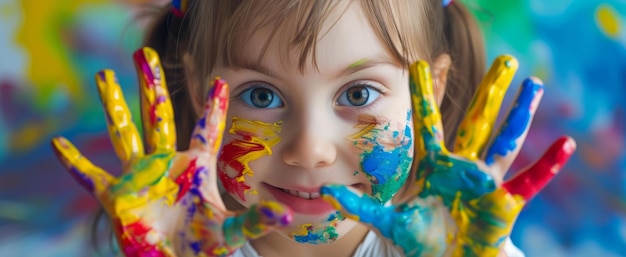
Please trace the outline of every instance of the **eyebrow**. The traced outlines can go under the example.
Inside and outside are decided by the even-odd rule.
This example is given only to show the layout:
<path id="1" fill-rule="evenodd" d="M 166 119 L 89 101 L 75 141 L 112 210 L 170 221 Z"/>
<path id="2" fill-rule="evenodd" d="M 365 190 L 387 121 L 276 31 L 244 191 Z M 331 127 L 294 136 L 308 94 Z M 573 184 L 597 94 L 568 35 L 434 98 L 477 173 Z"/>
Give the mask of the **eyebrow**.
<path id="1" fill-rule="evenodd" d="M 338 77 L 347 76 L 353 74 L 365 69 L 380 65 L 396 65 L 391 61 L 387 60 L 383 58 L 369 59 L 371 58 L 363 58 L 356 61 L 351 64 L 345 69 L 339 73 Z"/>
<path id="2" fill-rule="evenodd" d="M 396 65 L 395 63 L 389 60 L 382 58 L 373 58 L 375 59 L 367 58 L 362 58 L 352 63 L 340 72 L 338 73 L 336 77 L 342 77 L 347 76 L 372 67 L 380 65 Z M 279 79 L 282 79 L 280 74 L 272 70 L 260 63 L 256 62 L 247 62 L 242 65 L 234 65 L 230 67 L 245 69 L 257 72 L 270 77 L 275 77 Z"/>

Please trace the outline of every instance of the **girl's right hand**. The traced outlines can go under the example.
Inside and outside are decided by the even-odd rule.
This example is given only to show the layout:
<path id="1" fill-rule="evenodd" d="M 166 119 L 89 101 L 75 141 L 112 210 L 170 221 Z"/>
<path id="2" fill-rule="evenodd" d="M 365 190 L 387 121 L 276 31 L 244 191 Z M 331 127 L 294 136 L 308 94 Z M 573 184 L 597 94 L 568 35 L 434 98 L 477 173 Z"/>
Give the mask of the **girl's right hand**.
<path id="1" fill-rule="evenodd" d="M 216 178 L 216 160 L 221 144 L 228 105 L 229 86 L 222 80 L 216 79 L 206 101 L 204 114 L 198 122 L 192 135 L 189 151 L 177 152 L 173 111 L 166 84 L 163 70 L 156 52 L 148 47 L 135 51 L 134 58 L 141 84 L 142 116 L 146 149 L 134 124 L 113 71 L 107 70 L 97 73 L 96 79 L 102 103 L 105 110 L 111 140 L 118 156 L 124 165 L 121 177 L 115 177 L 90 162 L 65 138 L 59 137 L 52 140 L 53 147 L 58 157 L 75 179 L 98 199 L 112 221 L 121 251 L 127 256 L 226 256 L 231 254 L 248 240 L 257 238 L 269 232 L 274 227 L 287 225 L 291 220 L 291 211 L 286 207 L 276 202 L 264 202 L 238 214 L 230 212 L 225 208 L 218 190 Z"/>

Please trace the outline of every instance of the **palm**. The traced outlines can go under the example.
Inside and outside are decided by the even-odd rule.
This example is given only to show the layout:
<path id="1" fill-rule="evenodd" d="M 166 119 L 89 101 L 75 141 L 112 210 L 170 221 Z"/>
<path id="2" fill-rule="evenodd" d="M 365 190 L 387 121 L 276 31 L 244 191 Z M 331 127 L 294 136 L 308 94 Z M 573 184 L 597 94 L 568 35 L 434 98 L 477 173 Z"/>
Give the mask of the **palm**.
<path id="1" fill-rule="evenodd" d="M 503 97 L 516 69 L 516 62 L 512 57 L 504 56 L 498 59 L 483 81 L 457 134 L 454 152 L 449 152 L 443 143 L 443 133 L 439 111 L 434 98 L 429 68 L 425 62 L 419 62 L 411 67 L 412 82 L 411 86 L 416 138 L 416 151 L 417 171 L 413 195 L 412 199 L 403 204 L 384 207 L 367 196 L 359 196 L 342 186 L 331 186 L 323 189 L 325 196 L 347 215 L 372 225 L 404 252 L 406 256 L 495 256 L 499 251 L 499 246 L 508 235 L 515 220 L 526 201 L 543 188 L 566 161 L 573 151 L 573 140 L 566 138 L 558 139 L 539 161 L 509 181 L 502 183 L 503 177 L 520 149 L 542 91 L 542 85 L 534 79 L 528 79 L 523 83 L 515 103 L 496 137 L 489 141 L 493 126 Z"/>
<path id="2" fill-rule="evenodd" d="M 107 118 L 110 136 L 117 154 L 123 164 L 123 174 L 119 177 L 114 177 L 82 156 L 71 143 L 63 138 L 53 139 L 54 150 L 76 180 L 97 198 L 112 220 L 121 251 L 128 256 L 222 256 L 227 255 L 243 245 L 247 239 L 259 237 L 275 225 L 286 225 L 290 219 L 290 211 L 275 203 L 264 203 L 238 215 L 226 210 L 217 188 L 215 163 L 224 128 L 228 99 L 228 85 L 219 79 L 215 80 L 203 116 L 198 122 L 192 136 L 189 151 L 177 152 L 175 148 L 176 135 L 173 119 L 173 112 L 162 69 L 157 54 L 151 49 L 145 48 L 136 52 L 134 56 L 141 82 L 142 112 L 145 146 L 132 120 L 113 71 L 104 71 L 95 76 Z"/>

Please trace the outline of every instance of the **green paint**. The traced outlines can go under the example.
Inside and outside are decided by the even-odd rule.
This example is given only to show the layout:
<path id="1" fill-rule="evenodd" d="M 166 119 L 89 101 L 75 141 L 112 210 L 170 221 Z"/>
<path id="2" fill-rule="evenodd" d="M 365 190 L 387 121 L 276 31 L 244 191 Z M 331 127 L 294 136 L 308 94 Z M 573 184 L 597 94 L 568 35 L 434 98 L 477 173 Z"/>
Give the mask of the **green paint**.
<path id="1" fill-rule="evenodd" d="M 353 63 L 348 66 L 349 69 L 353 69 L 358 67 L 369 61 L 369 59 L 365 58 L 361 59 L 360 59 Z"/>

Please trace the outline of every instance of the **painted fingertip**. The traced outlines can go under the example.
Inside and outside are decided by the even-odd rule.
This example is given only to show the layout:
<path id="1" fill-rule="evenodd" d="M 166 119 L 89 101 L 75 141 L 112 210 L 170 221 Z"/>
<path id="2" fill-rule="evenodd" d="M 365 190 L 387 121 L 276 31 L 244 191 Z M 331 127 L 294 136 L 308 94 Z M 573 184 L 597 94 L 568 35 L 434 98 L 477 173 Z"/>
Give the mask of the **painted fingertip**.
<path id="1" fill-rule="evenodd" d="M 82 172 L 75 166 L 74 166 L 73 162 L 80 158 L 81 158 L 81 154 L 77 150 L 70 141 L 63 137 L 59 136 L 52 139 L 51 142 L 55 154 L 59 160 L 76 182 L 77 182 L 85 189 L 90 193 L 93 194 L 95 187 L 93 180 L 88 176 Z"/>
<path id="2" fill-rule="evenodd" d="M 571 156 L 575 151 L 577 146 L 575 141 L 572 137 L 565 136 L 558 139 L 548 151 L 554 153 L 550 160 L 553 164 L 550 170 L 553 174 L 557 174 L 567 162 Z M 558 150 L 554 148 L 559 148 Z"/>
<path id="3" fill-rule="evenodd" d="M 417 83 L 417 85 L 411 83 L 411 91 L 413 95 L 422 93 L 420 94 L 432 93 L 432 87 L 424 86 L 432 82 L 432 76 L 428 62 L 421 60 L 414 63 L 410 66 L 409 70 L 411 77 L 411 81 Z M 418 92 L 418 90 L 421 91 L 423 92 Z"/>
<path id="4" fill-rule="evenodd" d="M 95 78 L 99 93 L 101 101 L 104 103 L 106 99 L 106 95 L 107 91 L 110 91 L 110 84 L 115 83 L 113 84 L 118 84 L 117 77 L 114 71 L 109 69 L 105 69 L 100 71 L 96 73 Z"/>
<path id="5" fill-rule="evenodd" d="M 574 153 L 577 147 L 576 141 L 572 138 L 568 136 L 566 136 L 565 139 L 566 141 L 563 148 L 566 153 L 571 155 L 572 154 Z"/>
<path id="6" fill-rule="evenodd" d="M 263 201 L 260 206 L 259 211 L 263 216 L 264 220 L 267 225 L 273 225 L 286 226 L 290 224 L 293 220 L 293 214 L 290 208 L 276 202 L 270 201 Z"/>
<path id="7" fill-rule="evenodd" d="M 213 99 L 220 102 L 220 110 L 223 110 L 225 106 L 224 105 L 226 102 L 229 96 L 229 86 L 227 82 L 219 77 L 216 77 L 213 82 L 213 85 L 208 95 L 208 99 Z"/>
<path id="8" fill-rule="evenodd" d="M 518 61 L 514 56 L 510 55 L 500 55 L 494 60 L 492 68 L 493 67 L 501 67 L 507 69 L 513 70 L 517 70 L 519 66 L 519 62 Z"/>
<path id="9" fill-rule="evenodd" d="M 134 52 L 133 57 L 135 64 L 136 68 L 141 75 L 140 79 L 144 81 L 143 86 L 148 88 L 152 87 L 156 84 L 160 84 L 162 79 L 162 69 L 158 53 L 154 49 L 147 47 L 143 47 Z"/>
<path id="10" fill-rule="evenodd" d="M 516 58 L 510 55 L 501 55 L 494 60 L 491 67 L 487 73 L 482 83 L 481 81 L 482 86 L 494 86 L 499 89 L 505 91 L 507 90 L 519 66 L 519 64 Z M 482 84 L 487 83 L 489 84 Z"/>

